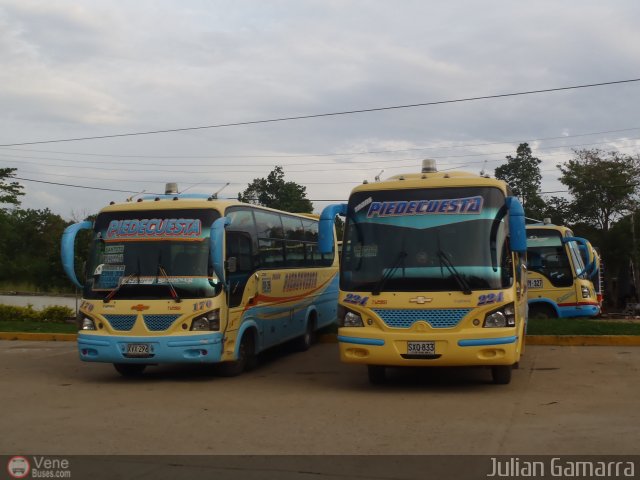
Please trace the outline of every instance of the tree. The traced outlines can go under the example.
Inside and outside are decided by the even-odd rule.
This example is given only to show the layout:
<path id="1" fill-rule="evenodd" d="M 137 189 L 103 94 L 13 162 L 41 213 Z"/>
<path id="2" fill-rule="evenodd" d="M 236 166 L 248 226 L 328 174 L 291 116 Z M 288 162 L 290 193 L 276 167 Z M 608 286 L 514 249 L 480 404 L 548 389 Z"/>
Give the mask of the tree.
<path id="1" fill-rule="evenodd" d="M 299 185 L 294 182 L 285 182 L 283 170 L 281 166 L 275 166 L 266 179 L 262 178 L 254 179 L 253 181 L 244 192 L 238 194 L 238 200 L 245 202 L 285 211 L 303 213 L 311 213 L 313 210 L 313 205 L 306 197 L 306 187 Z"/>
<path id="2" fill-rule="evenodd" d="M 0 271 L 0 281 L 4 281 L 9 283 L 33 286 L 40 290 L 46 291 L 69 288 L 69 283 L 63 271 L 60 260 L 60 245 L 62 234 L 68 223 L 59 216 L 48 210 L 16 209 L 8 214 L 0 215 L 0 228 L 4 224 L 4 234 L 0 243 L 0 257 L 3 267 Z"/>
<path id="3" fill-rule="evenodd" d="M 614 222 L 632 210 L 636 204 L 635 199 L 640 179 L 640 158 L 613 152 L 606 153 L 597 149 L 591 150 L 577 150 L 573 152 L 577 157 L 557 166 L 562 174 L 560 178 L 561 183 L 567 186 L 573 198 L 571 209 L 577 221 L 599 228 L 606 235 Z"/>
<path id="4" fill-rule="evenodd" d="M 542 219 L 546 218 L 550 218 L 552 223 L 556 225 L 567 225 L 572 224 L 574 220 L 571 202 L 565 198 L 554 196 L 549 196 L 544 201 L 545 205 L 543 211 Z"/>
<path id="5" fill-rule="evenodd" d="M 19 197 L 24 195 L 23 186 L 16 182 L 8 182 L 8 180 L 14 177 L 16 169 L 14 168 L 0 168 L 0 205 L 5 204 L 10 204 L 16 206 L 20 205 Z"/>
<path id="6" fill-rule="evenodd" d="M 540 189 L 541 181 L 541 175 L 539 166 L 542 162 L 538 158 L 533 156 L 531 149 L 527 143 L 521 143 L 517 149 L 516 157 L 506 156 L 507 163 L 500 166 L 495 169 L 495 177 L 506 182 L 510 187 L 514 195 L 519 197 L 525 210 L 527 216 L 540 219 L 545 208 L 545 203 L 538 193 Z"/>

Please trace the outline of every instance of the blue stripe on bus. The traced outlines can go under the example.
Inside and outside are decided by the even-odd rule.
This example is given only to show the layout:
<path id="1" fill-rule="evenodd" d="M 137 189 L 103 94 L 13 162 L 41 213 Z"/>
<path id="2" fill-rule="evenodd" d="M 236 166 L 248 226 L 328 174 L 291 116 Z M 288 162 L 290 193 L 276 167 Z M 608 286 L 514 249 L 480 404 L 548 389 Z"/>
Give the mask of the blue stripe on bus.
<path id="1" fill-rule="evenodd" d="M 460 340 L 458 341 L 458 345 L 462 347 L 473 346 L 483 346 L 498 345 L 511 344 L 516 342 L 518 337 L 516 336 L 509 336 L 511 337 L 493 338 L 474 339 Z"/>
<path id="2" fill-rule="evenodd" d="M 339 342 L 355 344 L 361 345 L 382 346 L 385 344 L 384 340 L 378 339 L 370 339 L 366 338 L 350 337 L 339 335 L 337 336 Z"/>

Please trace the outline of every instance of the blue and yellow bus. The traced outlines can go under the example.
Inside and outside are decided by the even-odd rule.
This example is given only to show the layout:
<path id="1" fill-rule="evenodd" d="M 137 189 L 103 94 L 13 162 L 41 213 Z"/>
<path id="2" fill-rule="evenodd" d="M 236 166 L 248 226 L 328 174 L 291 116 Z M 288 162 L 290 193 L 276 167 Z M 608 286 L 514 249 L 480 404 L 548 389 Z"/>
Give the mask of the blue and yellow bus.
<path id="1" fill-rule="evenodd" d="M 580 317 L 593 317 L 600 313 L 601 305 L 598 297 L 600 260 L 594 248 L 586 239 L 574 236 L 570 228 L 551 224 L 548 220 L 543 222 L 527 225 L 528 291 L 530 317 L 557 318 Z M 593 281 L 598 282 L 597 288 Z"/>
<path id="2" fill-rule="evenodd" d="M 338 283 L 338 258 L 335 245 L 323 254 L 318 249 L 318 216 L 293 214 L 238 202 L 177 193 L 169 190 L 166 194 L 107 206 L 101 210 L 94 222 L 85 221 L 68 227 L 62 239 L 62 262 L 67 275 L 83 292 L 79 318 L 78 350 L 82 361 L 112 363 L 121 375 L 138 375 L 149 365 L 169 363 L 217 363 L 223 375 L 236 375 L 255 364 L 257 354 L 270 347 L 293 339 L 301 350 L 309 348 L 317 330 L 336 322 Z M 82 230 L 91 230 L 91 247 L 83 286 L 77 278 L 74 266 L 75 237 Z"/>
<path id="3" fill-rule="evenodd" d="M 483 366 L 491 368 L 493 381 L 499 384 L 510 383 L 513 366 L 518 364 L 524 345 L 524 334 L 527 315 L 526 276 L 526 240 L 523 208 L 518 200 L 508 195 L 506 183 L 498 180 L 463 172 L 437 172 L 434 161 L 424 161 L 422 172 L 395 176 L 385 181 L 361 185 L 352 190 L 347 204 L 332 205 L 325 208 L 320 219 L 320 246 L 322 251 L 331 251 L 333 222 L 337 214 L 346 216 L 340 272 L 340 291 L 338 321 L 338 336 L 341 361 L 348 363 L 367 365 L 371 383 L 379 383 L 385 380 L 387 367 L 418 366 Z"/>

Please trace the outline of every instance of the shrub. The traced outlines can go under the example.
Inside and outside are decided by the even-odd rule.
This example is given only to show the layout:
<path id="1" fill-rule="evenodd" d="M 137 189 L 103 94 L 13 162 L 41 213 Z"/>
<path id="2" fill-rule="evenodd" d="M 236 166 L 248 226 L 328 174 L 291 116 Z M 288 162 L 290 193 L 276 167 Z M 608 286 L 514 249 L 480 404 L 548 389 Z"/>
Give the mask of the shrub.
<path id="1" fill-rule="evenodd" d="M 64 322 L 69 319 L 75 317 L 74 311 L 68 307 L 64 306 L 50 306 L 43 309 L 39 314 L 40 320 L 44 322 Z"/>
<path id="2" fill-rule="evenodd" d="M 29 321 L 52 322 L 64 322 L 68 319 L 74 317 L 74 313 L 72 309 L 64 306 L 53 306 L 47 307 L 40 311 L 34 310 L 31 305 L 24 307 L 4 305 L 0 305 L 0 321 Z"/>

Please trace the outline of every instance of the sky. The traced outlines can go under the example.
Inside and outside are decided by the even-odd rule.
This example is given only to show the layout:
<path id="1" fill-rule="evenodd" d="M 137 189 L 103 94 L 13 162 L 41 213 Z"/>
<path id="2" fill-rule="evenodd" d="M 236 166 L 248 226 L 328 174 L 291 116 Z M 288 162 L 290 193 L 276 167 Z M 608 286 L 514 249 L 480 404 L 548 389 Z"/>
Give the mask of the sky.
<path id="1" fill-rule="evenodd" d="M 519 2 L 509 1 L 256 0 L 74 1 L 0 0 L 0 168 L 14 167 L 24 189 L 22 208 L 48 209 L 68 220 L 80 220 L 113 201 L 121 201 L 139 192 L 162 193 L 166 182 L 177 182 L 181 192 L 219 193 L 219 198 L 235 198 L 256 178 L 265 178 L 277 164 L 283 167 L 285 179 L 303 185 L 317 213 L 328 204 L 347 200 L 350 190 L 365 180 L 419 171 L 423 157 L 436 159 L 439 168 L 492 173 L 524 141 L 542 161 L 542 193 L 563 190 L 557 165 L 572 158 L 575 148 L 598 148 L 636 156 L 640 151 L 639 82 L 519 96 L 286 121 L 77 141 L 62 140 L 208 126 L 487 96 L 640 78 L 640 2 L 579 0 Z"/>

